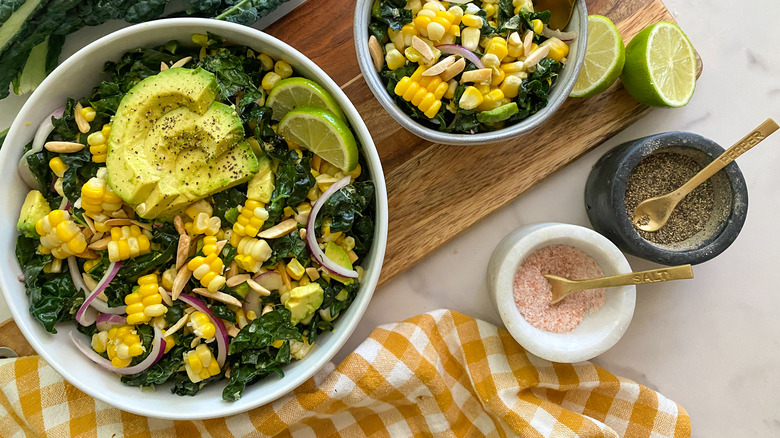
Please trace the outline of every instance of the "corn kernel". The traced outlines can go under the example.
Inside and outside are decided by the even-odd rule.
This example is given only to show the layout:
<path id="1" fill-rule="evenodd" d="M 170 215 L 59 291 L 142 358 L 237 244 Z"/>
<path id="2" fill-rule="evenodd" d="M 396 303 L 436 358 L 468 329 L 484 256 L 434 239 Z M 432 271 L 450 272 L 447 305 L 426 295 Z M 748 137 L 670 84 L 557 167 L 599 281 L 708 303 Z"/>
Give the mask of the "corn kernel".
<path id="1" fill-rule="evenodd" d="M 263 78 L 261 82 L 261 87 L 267 91 L 273 90 L 274 86 L 283 78 L 275 72 L 268 72 Z"/>
<path id="2" fill-rule="evenodd" d="M 280 60 L 275 63 L 274 68 L 274 72 L 278 75 L 283 79 L 292 76 L 293 70 L 290 64 L 282 60 Z"/>
<path id="3" fill-rule="evenodd" d="M 464 91 L 458 103 L 461 109 L 469 110 L 477 108 L 484 100 L 483 96 L 476 87 L 472 86 L 468 86 Z"/>

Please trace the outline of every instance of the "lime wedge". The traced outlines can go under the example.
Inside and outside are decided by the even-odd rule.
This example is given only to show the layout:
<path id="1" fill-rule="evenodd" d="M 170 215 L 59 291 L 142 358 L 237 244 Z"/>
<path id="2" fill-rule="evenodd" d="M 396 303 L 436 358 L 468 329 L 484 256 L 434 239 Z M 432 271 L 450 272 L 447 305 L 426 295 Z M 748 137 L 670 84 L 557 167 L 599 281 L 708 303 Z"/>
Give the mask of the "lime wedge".
<path id="1" fill-rule="evenodd" d="M 303 107 L 314 107 L 328 110 L 343 120 L 346 120 L 344 115 L 335 99 L 323 88 L 318 84 L 310 80 L 298 77 L 280 80 L 271 91 L 266 102 L 269 107 L 273 109 L 273 120 L 280 120 L 290 111 L 296 108 Z"/>
<path id="2" fill-rule="evenodd" d="M 358 151 L 355 138 L 349 127 L 344 121 L 328 110 L 310 107 L 301 107 L 288 112 L 279 123 L 278 131 L 282 137 L 306 148 L 339 169 L 348 172 L 354 170 L 357 164 L 358 156 Z"/>
<path id="3" fill-rule="evenodd" d="M 623 86 L 636 100 L 647 105 L 663 107 L 680 107 L 686 105 L 694 93 L 696 82 L 696 59 L 694 50 L 690 42 L 678 25 L 663 21 L 647 27 L 638 33 L 626 47 L 626 62 L 622 77 Z"/>
<path id="4" fill-rule="evenodd" d="M 589 15 L 588 20 L 588 36 L 586 53 L 584 61 L 576 83 L 570 95 L 572 97 L 591 97 L 609 88 L 619 77 L 623 68 L 625 60 L 625 50 L 623 41 L 617 29 L 609 18 L 598 15 Z"/>

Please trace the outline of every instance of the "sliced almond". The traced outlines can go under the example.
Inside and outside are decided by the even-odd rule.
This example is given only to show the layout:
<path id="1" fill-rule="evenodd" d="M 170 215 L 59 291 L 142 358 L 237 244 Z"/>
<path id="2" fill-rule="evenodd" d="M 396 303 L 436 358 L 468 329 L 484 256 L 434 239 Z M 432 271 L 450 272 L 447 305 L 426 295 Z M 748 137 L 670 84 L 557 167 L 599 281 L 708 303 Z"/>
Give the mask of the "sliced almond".
<path id="1" fill-rule="evenodd" d="M 232 288 L 241 284 L 252 278 L 249 274 L 239 274 L 241 275 L 236 275 L 231 277 L 227 279 L 226 284 L 228 287 Z"/>
<path id="2" fill-rule="evenodd" d="M 306 240 L 306 234 L 307 232 L 305 228 L 300 228 L 298 232 L 299 236 L 302 240 Z"/>
<path id="3" fill-rule="evenodd" d="M 429 61 L 433 60 L 435 56 L 430 46 L 417 36 L 412 36 L 412 46 L 420 53 L 422 57 Z"/>
<path id="4" fill-rule="evenodd" d="M 292 289 L 291 280 L 287 272 L 283 267 L 279 266 L 276 271 L 281 275 L 283 283 L 285 287 L 288 291 Z"/>
<path id="5" fill-rule="evenodd" d="M 278 238 L 284 236 L 297 229 L 297 221 L 294 219 L 288 219 L 268 229 L 261 232 L 257 235 L 258 238 L 267 239 L 273 239 Z"/>
<path id="6" fill-rule="evenodd" d="M 541 46 L 532 52 L 526 59 L 523 63 L 524 67 L 527 69 L 536 65 L 540 61 L 546 57 L 549 53 L 550 47 L 545 45 L 546 46 Z"/>
<path id="7" fill-rule="evenodd" d="M 374 35 L 371 35 L 368 44 L 369 52 L 373 62 L 373 64 L 377 72 L 381 71 L 384 64 L 384 57 L 382 49 L 377 39 Z"/>
<path id="8" fill-rule="evenodd" d="M 249 286 L 252 289 L 262 296 L 270 296 L 271 292 L 250 278 L 246 280 L 246 282 Z"/>
<path id="9" fill-rule="evenodd" d="M 118 209 L 110 214 L 112 218 L 123 219 L 128 219 L 129 217 L 127 213 L 124 209 Z"/>
<path id="10" fill-rule="evenodd" d="M 305 270 L 310 280 L 314 281 L 318 279 L 320 277 L 319 273 L 316 268 L 312 267 L 309 267 Z"/>
<path id="11" fill-rule="evenodd" d="M 89 247 L 87 248 L 97 251 L 99 251 L 107 249 L 107 246 L 110 241 L 111 243 L 111 236 L 107 236 L 103 238 L 87 246 Z"/>
<path id="12" fill-rule="evenodd" d="M 188 56 L 179 60 L 170 67 L 171 68 L 175 68 L 182 67 L 192 60 L 192 56 Z"/>
<path id="13" fill-rule="evenodd" d="M 85 133 L 89 132 L 90 128 L 89 122 L 85 119 L 82 113 L 83 107 L 80 102 L 75 105 L 74 111 L 74 118 L 80 132 Z"/>
<path id="14" fill-rule="evenodd" d="M 93 220 L 88 216 L 87 215 L 83 215 L 84 220 L 87 226 L 93 233 L 93 237 L 97 235 Z M 79 207 L 76 208 L 80 208 L 80 205 Z M 81 199 L 80 197 L 79 200 Z"/>
<path id="15" fill-rule="evenodd" d="M 182 234 L 179 239 L 177 248 L 176 267 L 177 270 L 184 266 L 189 255 L 191 241 L 191 237 L 186 234 Z"/>
<path id="16" fill-rule="evenodd" d="M 232 323 L 228 321 L 223 321 L 224 324 L 228 335 L 230 336 L 228 337 L 235 337 L 239 332 L 240 331 L 238 327 L 237 327 Z"/>
<path id="17" fill-rule="evenodd" d="M 133 224 L 133 221 L 129 219 L 123 218 L 112 218 L 114 219 L 109 219 L 105 221 L 105 225 L 113 227 L 122 226 L 128 226 Z"/>
<path id="18" fill-rule="evenodd" d="M 234 259 L 229 265 L 227 271 L 226 269 L 225 276 L 228 281 L 231 277 L 232 278 L 238 274 L 238 266 Z"/>
<path id="19" fill-rule="evenodd" d="M 164 71 L 170 68 L 168 66 L 165 62 L 161 62 L 160 69 L 160 71 Z"/>
<path id="20" fill-rule="evenodd" d="M 214 292 L 209 291 L 207 288 L 194 288 L 192 291 L 202 296 L 216 300 L 226 304 L 233 305 L 240 307 L 243 305 L 239 300 L 232 296 L 218 291 Z"/>
<path id="21" fill-rule="evenodd" d="M 466 65 L 466 62 L 462 57 L 455 62 L 451 65 L 442 73 L 441 78 L 443 82 L 447 82 L 459 74 L 464 70 Z"/>
<path id="22" fill-rule="evenodd" d="M 483 69 L 479 69 L 475 70 L 467 71 L 462 74 L 460 82 L 463 83 L 471 82 L 476 83 L 481 83 L 490 82 L 492 77 L 492 70 L 488 68 Z"/>
<path id="23" fill-rule="evenodd" d="M 101 239 L 105 237 L 105 233 L 103 232 L 98 232 L 94 234 L 93 235 L 90 240 L 90 243 L 92 243 L 96 242 Z"/>
<path id="24" fill-rule="evenodd" d="M 189 314 L 193 313 L 196 309 L 192 307 L 187 307 L 184 312 L 187 314 Z"/>
<path id="25" fill-rule="evenodd" d="M 140 228 L 144 230 L 151 231 L 152 229 L 152 225 L 148 223 L 139 222 L 139 221 L 131 219 L 131 224 L 136 225 Z"/>
<path id="26" fill-rule="evenodd" d="M 183 221 L 180 215 L 176 215 L 173 220 L 174 226 L 177 231 L 180 235 L 187 234 L 186 230 L 183 225 Z"/>
<path id="27" fill-rule="evenodd" d="M 435 76 L 440 74 L 444 72 L 451 66 L 456 62 L 456 56 L 452 55 L 445 58 L 423 72 L 421 76 Z"/>
<path id="28" fill-rule="evenodd" d="M 272 311 L 273 310 L 273 306 L 269 304 L 265 306 L 264 306 L 261 313 L 261 316 L 266 314 Z"/>
<path id="29" fill-rule="evenodd" d="M 199 337 L 197 337 L 191 342 L 190 347 L 190 348 L 194 348 L 193 349 L 199 345 L 200 345 L 202 339 Z"/>
<path id="30" fill-rule="evenodd" d="M 182 317 L 174 324 L 165 331 L 164 331 L 162 336 L 165 337 L 169 336 L 185 326 L 189 318 L 190 313 L 184 313 L 186 314 Z"/>
<path id="31" fill-rule="evenodd" d="M 97 286 L 97 282 L 88 274 L 86 273 L 82 273 L 82 277 L 86 285 L 90 290 L 90 291 L 94 291 Z"/>
<path id="32" fill-rule="evenodd" d="M 81 150 L 86 146 L 82 144 L 74 142 L 56 141 L 51 141 L 44 144 L 44 148 L 52 152 L 59 153 L 70 153 L 77 152 Z"/>
<path id="33" fill-rule="evenodd" d="M 192 273 L 185 263 L 177 273 L 172 286 L 172 290 L 171 295 L 173 300 L 176 300 L 180 294 L 191 277 Z"/>
<path id="34" fill-rule="evenodd" d="M 172 299 L 169 293 L 166 289 L 159 285 L 158 289 L 163 301 L 166 305 L 171 306 L 173 303 Z"/>
<path id="35" fill-rule="evenodd" d="M 524 43 L 518 32 L 512 32 L 509 36 L 507 40 L 507 42 L 511 45 L 515 46 L 519 46 Z"/>
<path id="36" fill-rule="evenodd" d="M 527 56 L 526 57 L 530 54 L 532 45 L 533 43 L 534 32 L 530 30 L 528 30 L 524 36 L 523 42 L 524 50 L 524 56 Z"/>

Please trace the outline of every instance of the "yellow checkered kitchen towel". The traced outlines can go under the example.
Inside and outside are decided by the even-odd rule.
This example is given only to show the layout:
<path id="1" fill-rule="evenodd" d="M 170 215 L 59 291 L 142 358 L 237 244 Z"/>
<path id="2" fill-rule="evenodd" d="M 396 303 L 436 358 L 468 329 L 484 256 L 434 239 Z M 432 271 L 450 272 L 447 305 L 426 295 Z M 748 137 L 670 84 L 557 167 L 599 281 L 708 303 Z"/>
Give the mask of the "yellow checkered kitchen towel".
<path id="1" fill-rule="evenodd" d="M 453 311 L 439 310 L 376 328 L 366 340 L 338 366 L 329 365 L 290 394 L 270 404 L 227 418 L 199 421 L 172 421 L 148 418 L 126 413 L 89 397 L 63 380 L 53 369 L 37 357 L 0 360 L 0 437 L 48 436 L 53 437 L 80 436 L 119 437 L 209 436 L 213 437 L 252 436 L 309 436 L 376 437 L 390 436 L 589 437 L 689 437 L 691 432 L 690 419 L 684 409 L 659 393 L 627 379 L 620 378 L 591 363 L 566 364 L 552 363 L 527 354 L 505 330 Z"/>

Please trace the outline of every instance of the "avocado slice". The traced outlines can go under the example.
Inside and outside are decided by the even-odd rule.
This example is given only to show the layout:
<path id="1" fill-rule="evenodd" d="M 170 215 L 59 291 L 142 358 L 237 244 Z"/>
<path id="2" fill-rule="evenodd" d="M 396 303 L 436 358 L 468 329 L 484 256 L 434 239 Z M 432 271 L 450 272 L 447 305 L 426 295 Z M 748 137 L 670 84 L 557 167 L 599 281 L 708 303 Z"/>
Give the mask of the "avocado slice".
<path id="1" fill-rule="evenodd" d="M 283 305 L 291 312 L 291 323 L 295 325 L 312 315 L 322 304 L 324 296 L 324 291 L 318 283 L 310 283 L 303 286 L 299 286 L 289 291 L 289 294 L 282 294 Z"/>
<path id="2" fill-rule="evenodd" d="M 326 257 L 338 265 L 346 269 L 352 270 L 353 268 L 352 264 L 346 251 L 338 245 L 333 242 L 328 242 L 325 247 L 324 253 Z M 330 274 L 331 278 L 336 280 L 344 284 L 352 283 L 352 280 L 335 274 Z"/>
<path id="3" fill-rule="evenodd" d="M 270 158 L 265 155 L 258 156 L 258 171 L 248 183 L 247 195 L 248 199 L 258 200 L 265 203 L 269 203 L 275 187 L 274 184 L 274 174 L 272 170 Z"/>
<path id="4" fill-rule="evenodd" d="M 27 237 L 32 238 L 36 238 L 40 237 L 35 229 L 35 225 L 39 219 L 43 218 L 51 212 L 51 208 L 42 194 L 37 190 L 31 190 L 26 197 L 21 210 L 20 217 L 17 223 L 17 229 Z"/>
<path id="5" fill-rule="evenodd" d="M 218 88 L 215 76 L 210 72 L 200 69 L 171 68 L 145 79 L 132 88 L 121 101 L 113 120 L 111 134 L 108 139 L 107 176 L 108 184 L 117 195 L 134 207 L 141 217 L 148 218 L 171 216 L 187 205 L 217 192 L 247 181 L 258 171 L 257 157 L 244 139 L 243 126 L 234 109 L 217 101 Z"/>

